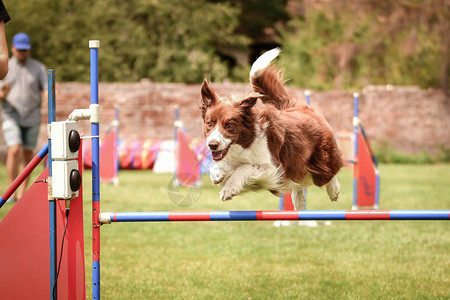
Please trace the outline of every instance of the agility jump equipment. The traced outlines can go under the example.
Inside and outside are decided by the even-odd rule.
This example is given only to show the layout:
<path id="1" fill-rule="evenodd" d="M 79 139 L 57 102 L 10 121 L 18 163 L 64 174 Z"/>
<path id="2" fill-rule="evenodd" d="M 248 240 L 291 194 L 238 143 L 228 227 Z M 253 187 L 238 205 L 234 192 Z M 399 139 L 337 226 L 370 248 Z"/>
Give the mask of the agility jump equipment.
<path id="1" fill-rule="evenodd" d="M 78 190 L 79 196 L 70 199 L 70 223 L 67 218 L 68 212 L 66 205 L 66 200 L 58 201 L 53 197 L 50 172 L 53 168 L 47 167 L 0 222 L 0 264 L 2 268 L 0 275 L 1 299 L 26 299 L 35 298 L 39 299 L 50 298 L 54 295 L 66 299 L 86 299 L 85 284 L 82 187 L 81 185 Z M 2 196 L 6 199 L 13 194 L 23 181 L 52 149 L 48 142 L 26 167 Z M 49 104 L 52 108 L 54 101 L 54 70 L 49 70 Z M 66 222 L 67 233 L 64 237 L 55 229 L 64 228 Z M 79 166 L 82 161 L 80 142 L 80 154 L 77 159 Z M 57 259 L 61 262 L 61 268 L 58 274 Z M 75 164 L 70 158 L 67 164 Z M 59 284 L 55 285 L 57 277 Z M 58 178 L 53 181 L 58 183 Z M 27 220 L 32 220 L 32 225 Z M 53 149 L 55 153 L 59 149 Z M 60 164 L 65 162 L 59 160 Z M 64 242 L 65 247 L 61 248 Z"/>
<path id="2" fill-rule="evenodd" d="M 357 221 L 364 220 L 450 220 L 450 210 L 328 210 L 321 210 L 317 211 L 176 211 L 154 212 L 124 212 L 100 213 L 100 221 L 103 225 L 115 222 L 177 222 L 200 221 L 264 221 L 287 220 L 306 220 L 310 221 L 321 220 L 353 220 Z"/>
<path id="3" fill-rule="evenodd" d="M 354 101 L 353 134 L 353 143 L 354 141 L 353 151 L 353 205 L 352 209 L 379 209 L 379 188 L 380 178 L 377 161 L 370 146 L 369 140 L 362 124 L 358 116 L 358 109 L 359 97 L 358 93 L 353 93 Z"/>
<path id="4" fill-rule="evenodd" d="M 203 147 L 197 147 L 193 150 L 190 145 L 190 139 L 183 125 L 183 122 L 179 119 L 180 113 L 180 109 L 178 105 L 176 105 L 174 110 L 175 114 L 174 129 L 174 141 L 175 145 L 174 149 L 175 153 L 174 183 L 184 186 L 201 186 L 201 168 L 206 156 L 206 144 L 202 141 Z"/>
<path id="5" fill-rule="evenodd" d="M 91 104 L 89 109 L 75 110 L 68 118 L 72 120 L 91 119 L 92 147 L 92 261 L 92 299 L 100 300 L 100 225 L 115 222 L 176 222 L 199 221 L 245 221 L 304 220 L 444 220 L 450 220 L 450 210 L 380 210 L 318 211 L 199 211 L 133 212 L 100 213 L 99 147 L 99 118 L 100 108 L 98 104 L 98 55 L 99 41 L 90 41 L 91 77 Z M 47 218 L 50 222 L 40 221 L 42 225 L 47 228 L 46 234 L 48 239 L 40 238 L 47 246 L 50 240 L 50 252 L 56 255 L 43 254 L 44 259 L 37 259 L 29 254 L 27 258 L 33 258 L 30 264 L 37 261 L 42 263 L 38 266 L 38 277 L 44 277 L 40 274 L 50 274 L 50 279 L 24 292 L 29 296 L 37 296 L 38 287 L 40 292 L 52 299 L 52 288 L 55 283 L 55 276 L 53 272 L 57 261 L 60 241 L 56 234 L 56 227 L 63 226 L 67 200 L 55 201 L 47 187 L 51 187 L 51 178 L 44 172 L 0 223 L 0 233 L 2 237 L 0 241 L 4 241 L 6 222 L 9 228 L 17 229 L 18 225 L 23 224 L 20 228 L 24 231 L 34 229 L 24 225 L 22 213 L 17 210 L 29 207 L 28 214 L 36 220 L 34 205 L 40 204 L 49 214 L 50 218 L 55 217 L 53 222 Z M 85 299 L 84 272 L 83 214 L 81 197 L 82 193 L 81 186 L 79 191 L 68 191 L 73 194 L 79 193 L 78 197 L 70 200 L 71 217 L 67 231 L 76 230 L 81 234 L 81 239 L 69 239 L 63 255 L 61 272 L 60 276 L 82 276 L 82 283 L 78 280 L 62 280 L 58 285 L 57 296 L 69 299 Z M 5 260 L 12 259 L 8 255 L 13 251 L 0 245 L 0 259 L 4 258 L 5 263 L 1 264 L 4 272 L 0 272 L 0 284 L 2 291 L 2 295 L 14 295 L 17 284 L 8 286 L 7 277 L 18 268 Z M 23 241 L 15 244 L 15 252 L 19 252 L 25 249 L 30 253 L 28 246 Z M 15 183 L 3 195 L 0 204 L 4 202 L 5 197 L 13 193 Z M 32 275 L 34 269 L 26 268 L 20 268 L 25 275 Z M 24 278 L 17 276 L 8 282 L 19 282 L 22 287 Z M 46 151 L 45 147 L 39 152 L 37 160 L 41 160 Z M 49 108 L 54 116 L 54 100 Z M 57 209 L 46 204 L 49 199 Z M 32 169 L 36 163 L 34 160 L 28 168 Z M 59 180 L 53 177 L 53 185 Z M 39 214 L 38 218 L 43 219 L 44 214 Z M 49 224 L 54 227 L 50 227 L 50 237 L 48 229 Z M 52 150 L 50 141 L 48 149 Z M 70 157 L 68 164 L 73 163 Z M 52 216 L 52 210 L 57 212 Z M 82 162 L 80 154 L 78 160 Z M 50 267 L 45 268 L 44 264 Z M 50 150 L 50 159 L 52 154 Z"/>

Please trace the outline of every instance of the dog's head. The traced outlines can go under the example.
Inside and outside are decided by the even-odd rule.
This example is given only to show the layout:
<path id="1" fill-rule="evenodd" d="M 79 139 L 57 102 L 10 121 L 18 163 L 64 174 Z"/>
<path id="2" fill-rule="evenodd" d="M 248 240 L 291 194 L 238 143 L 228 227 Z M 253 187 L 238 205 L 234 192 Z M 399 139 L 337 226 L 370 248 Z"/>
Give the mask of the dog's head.
<path id="1" fill-rule="evenodd" d="M 200 106 L 204 123 L 203 126 L 203 132 L 206 139 L 207 146 L 211 150 L 213 160 L 218 161 L 222 160 L 227 154 L 231 146 L 234 144 L 240 145 L 244 148 L 248 148 L 254 140 L 256 133 L 256 116 L 252 109 L 260 95 L 255 93 L 249 95 L 239 100 L 232 100 L 219 98 L 208 81 L 204 80 L 201 89 L 201 94 L 202 98 Z"/>

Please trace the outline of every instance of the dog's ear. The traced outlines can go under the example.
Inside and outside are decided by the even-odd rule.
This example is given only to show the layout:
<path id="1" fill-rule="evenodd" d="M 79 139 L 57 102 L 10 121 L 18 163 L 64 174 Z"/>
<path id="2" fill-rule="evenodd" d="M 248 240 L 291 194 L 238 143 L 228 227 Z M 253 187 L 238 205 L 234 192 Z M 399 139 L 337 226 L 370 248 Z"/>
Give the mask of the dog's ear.
<path id="1" fill-rule="evenodd" d="M 201 97 L 202 97 L 200 105 L 200 109 L 202 112 L 202 118 L 204 119 L 206 112 L 207 108 L 211 107 L 211 106 L 215 105 L 218 100 L 218 98 L 210 83 L 205 79 L 204 80 L 201 87 Z"/>
<path id="2" fill-rule="evenodd" d="M 242 109 L 243 110 L 248 110 L 252 108 L 256 103 L 258 98 L 262 97 L 262 95 L 258 93 L 253 93 L 240 100 L 236 105 L 237 107 Z"/>

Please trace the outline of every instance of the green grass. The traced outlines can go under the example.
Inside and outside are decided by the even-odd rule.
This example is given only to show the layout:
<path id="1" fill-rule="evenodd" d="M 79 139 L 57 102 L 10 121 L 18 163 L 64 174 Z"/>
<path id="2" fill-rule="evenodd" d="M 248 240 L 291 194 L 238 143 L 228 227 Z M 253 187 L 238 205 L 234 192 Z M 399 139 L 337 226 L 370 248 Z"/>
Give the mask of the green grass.
<path id="1" fill-rule="evenodd" d="M 275 228 L 272 222 L 117 223 L 103 226 L 101 232 L 101 294 L 103 299 L 347 299 L 450 299 L 450 221 L 366 221 L 342 222 L 334 221 L 331 226 Z M 101 211 L 208 210 L 272 210 L 278 208 L 278 199 L 267 192 L 247 193 L 227 202 L 219 202 L 218 197 L 219 189 L 209 183 L 209 178 L 205 177 L 201 197 L 195 205 L 190 207 L 178 207 L 169 200 L 167 193 L 171 175 L 156 175 L 149 171 L 120 171 L 120 186 L 101 184 Z M 380 209 L 450 209 L 450 164 L 431 165 L 381 165 L 381 188 Z M 343 189 L 338 203 L 330 203 L 324 190 L 312 187 L 308 192 L 308 209 L 349 209 L 352 204 L 352 175 L 350 170 L 342 170 L 338 175 Z M 88 298 L 91 298 L 91 223 L 90 184 L 85 184 L 84 195 L 86 250 L 86 285 Z M 4 190 L 7 185 L 4 166 L 0 166 L 0 191 Z M 11 206 L 7 204 L 0 211 L 0 219 Z M 91 172 L 85 172 L 84 183 L 89 182 Z"/>

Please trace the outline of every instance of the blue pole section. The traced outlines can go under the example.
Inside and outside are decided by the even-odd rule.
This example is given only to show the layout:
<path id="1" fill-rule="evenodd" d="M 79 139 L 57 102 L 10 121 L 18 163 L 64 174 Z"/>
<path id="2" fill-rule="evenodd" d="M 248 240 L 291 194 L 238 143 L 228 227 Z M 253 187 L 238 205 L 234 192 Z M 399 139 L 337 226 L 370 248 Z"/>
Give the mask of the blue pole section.
<path id="1" fill-rule="evenodd" d="M 99 166 L 99 123 L 95 123 L 91 122 L 92 146 L 92 193 L 93 221 L 92 219 L 93 227 L 93 263 L 92 267 L 93 281 L 93 299 L 98 300 L 100 299 L 100 229 L 98 221 L 98 216 L 100 208 L 100 189 Z M 89 41 L 90 55 L 90 77 L 91 99 L 91 106 L 98 105 L 98 49 L 100 45 L 99 41 L 95 40 L 93 41 Z"/>
<path id="2" fill-rule="evenodd" d="M 175 107 L 175 121 L 178 121 L 179 119 L 179 107 L 177 104 Z"/>
<path id="3" fill-rule="evenodd" d="M 308 106 L 310 106 L 310 92 L 311 91 L 307 90 L 303 93 L 305 94 L 305 99 Z"/>
<path id="4" fill-rule="evenodd" d="M 50 198 L 50 192 L 49 194 L 49 232 L 50 254 L 50 299 L 54 299 L 53 296 L 53 288 L 56 283 L 57 263 L 57 238 L 56 215 L 56 201 Z M 56 120 L 55 88 L 55 70 L 48 70 L 48 124 L 50 124 Z M 48 141 L 48 145 L 49 177 L 49 189 L 53 188 L 52 187 L 52 161 L 51 144 L 51 140 L 49 137 Z M 56 294 L 57 296 L 57 289 L 55 286 Z"/>
<path id="5" fill-rule="evenodd" d="M 355 92 L 353 95 L 354 99 L 354 112 L 353 117 L 354 115 L 353 122 L 354 137 L 353 158 L 354 167 L 353 170 L 353 208 L 355 209 L 357 208 L 357 204 L 358 182 L 356 171 L 358 168 L 357 164 L 359 163 L 358 158 L 358 126 L 357 122 L 358 114 L 358 93 Z"/>
<path id="6" fill-rule="evenodd" d="M 279 208 L 280 212 L 282 210 L 284 210 L 284 193 L 281 193 L 280 197 L 279 198 Z"/>
<path id="7" fill-rule="evenodd" d="M 377 168 L 376 173 L 376 180 L 375 197 L 375 208 L 378 209 L 379 207 L 379 192 L 380 176 Z"/>

